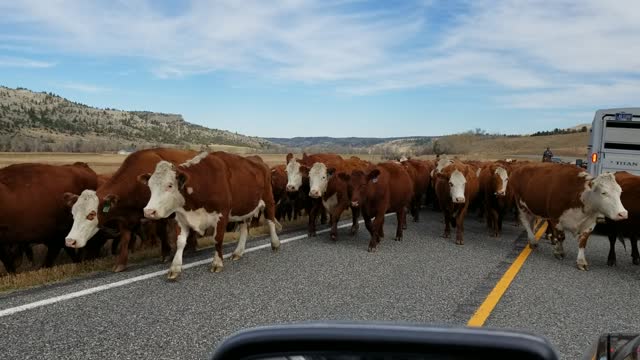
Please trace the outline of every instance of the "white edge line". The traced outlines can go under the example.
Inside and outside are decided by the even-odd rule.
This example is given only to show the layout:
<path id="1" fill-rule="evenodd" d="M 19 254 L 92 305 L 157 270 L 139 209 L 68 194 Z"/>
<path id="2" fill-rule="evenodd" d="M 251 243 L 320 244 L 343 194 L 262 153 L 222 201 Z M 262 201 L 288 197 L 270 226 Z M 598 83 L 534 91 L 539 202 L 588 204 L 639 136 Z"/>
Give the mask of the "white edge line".
<path id="1" fill-rule="evenodd" d="M 102 285 L 50 298 L 18 306 L 0 310 L 0 318 L 40 307 L 57 303 L 92 294 L 114 288 L 145 280 L 167 274 L 167 269 L 137 276 L 112 283 Z M 206 259 L 182 265 L 182 269 L 186 269 L 210 263 L 212 259 Z M 305 234 L 281 240 L 280 243 L 282 244 L 303 239 L 309 236 Z M 269 243 L 246 249 L 244 253 L 248 253 L 270 247 Z M 328 232 L 332 229 L 328 228 L 317 231 L 317 235 Z M 351 226 L 351 222 L 337 226 L 343 228 Z M 222 257 L 227 260 L 233 253 L 228 253 Z M 395 214 L 393 213 L 385 214 L 386 217 Z M 359 223 L 365 222 L 360 219 Z"/>

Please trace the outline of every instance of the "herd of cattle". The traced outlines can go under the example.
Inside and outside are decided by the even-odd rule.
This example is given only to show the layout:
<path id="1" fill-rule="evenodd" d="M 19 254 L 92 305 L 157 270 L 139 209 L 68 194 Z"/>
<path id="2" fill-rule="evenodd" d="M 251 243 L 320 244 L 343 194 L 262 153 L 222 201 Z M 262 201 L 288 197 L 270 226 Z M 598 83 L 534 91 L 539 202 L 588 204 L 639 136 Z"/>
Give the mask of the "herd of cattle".
<path id="1" fill-rule="evenodd" d="M 588 238 L 599 219 L 604 218 L 611 245 L 608 265 L 615 265 L 615 241 L 627 237 L 631 238 L 633 264 L 640 264 L 636 239 L 640 228 L 640 177 L 623 172 L 592 177 L 574 165 L 509 160 L 485 162 L 444 159 L 434 160 L 403 159 L 375 164 L 353 157 L 347 159 L 335 154 L 303 154 L 302 159 L 287 154 L 286 164 L 269 168 L 259 156 L 244 157 L 223 152 L 200 153 L 184 150 L 159 148 L 139 151 L 129 155 L 114 174 L 98 175 L 84 163 L 59 166 L 40 164 L 17 164 L 0 169 L 0 260 L 11 274 L 25 254 L 33 260 L 32 244 L 45 244 L 48 250 L 44 266 L 52 266 L 63 247 L 75 262 L 96 257 L 108 239 L 113 239 L 111 252 L 116 256 L 114 271 L 125 271 L 133 237 L 138 234 L 152 244 L 160 243 L 163 262 L 174 252 L 168 277 L 173 280 L 180 275 L 184 250 L 195 249 L 198 236 L 215 236 L 215 252 L 211 270 L 217 272 L 223 269 L 223 233 L 239 229 L 239 240 L 232 257 L 238 259 L 243 256 L 249 228 L 262 216 L 268 226 L 272 250 L 277 250 L 280 245 L 277 233 L 281 228 L 279 220 L 300 216 L 303 210 L 308 216 L 308 234 L 316 236 L 317 217 L 331 225 L 330 238 L 337 241 L 337 225 L 342 213 L 350 208 L 352 216 L 351 236 L 358 233 L 360 215 L 370 235 L 368 252 L 376 252 L 384 235 L 385 214 L 395 212 L 397 219 L 395 240 L 400 241 L 407 226 L 407 211 L 417 223 L 421 207 L 430 203 L 444 215 L 444 238 L 455 228 L 455 244 L 464 245 L 464 220 L 469 213 L 477 211 L 485 215 L 490 236 L 499 236 L 505 215 L 517 215 L 528 234 L 531 245 L 535 247 L 534 223 L 541 218 L 550 224 L 547 231 L 557 257 L 564 258 L 564 231 L 570 232 L 579 242 L 577 267 L 585 271 L 588 265 L 584 253 Z"/>

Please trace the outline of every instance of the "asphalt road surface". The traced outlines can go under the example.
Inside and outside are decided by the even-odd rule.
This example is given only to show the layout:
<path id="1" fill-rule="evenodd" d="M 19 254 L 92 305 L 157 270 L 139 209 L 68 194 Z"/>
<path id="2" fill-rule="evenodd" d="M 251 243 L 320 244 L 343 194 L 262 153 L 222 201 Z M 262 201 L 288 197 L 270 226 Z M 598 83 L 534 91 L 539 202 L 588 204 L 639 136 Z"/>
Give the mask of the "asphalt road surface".
<path id="1" fill-rule="evenodd" d="M 341 229 L 337 243 L 331 242 L 327 233 L 286 243 L 274 254 L 267 248 L 248 253 L 238 262 L 226 260 L 224 272 L 216 274 L 210 273 L 208 263 L 185 269 L 178 282 L 169 282 L 153 272 L 166 272 L 168 265 L 152 263 L 118 274 L 102 273 L 86 278 L 0 296 L 0 358 L 5 359 L 177 359 L 205 359 L 219 342 L 236 331 L 253 326 L 314 320 L 360 320 L 465 325 L 525 244 L 521 229 L 507 221 L 502 239 L 488 237 L 484 226 L 474 217 L 467 220 L 465 246 L 458 246 L 442 236 L 441 214 L 424 210 L 420 224 L 410 222 L 402 243 L 389 239 L 395 230 L 395 216 L 387 217 L 384 238 L 377 253 L 367 253 L 368 236 L 363 225 L 357 237 L 348 237 L 346 228 Z M 579 358 L 602 331 L 640 331 L 640 308 L 638 304 L 640 267 L 631 265 L 630 249 L 618 248 L 618 266 L 610 269 L 606 264 L 608 242 L 603 237 L 593 237 L 586 251 L 591 270 L 583 273 L 575 268 L 577 245 L 571 237 L 566 241 L 567 259 L 561 261 L 553 258 L 549 243 L 543 243 L 531 255 L 487 321 L 486 326 L 524 330 L 547 337 L 565 360 Z M 185 263 L 208 262 L 213 252 L 209 249 L 185 259 Z M 15 308 L 38 301 L 52 302 L 35 308 Z M 267 243 L 263 238 L 247 243 L 248 249 Z M 281 235 L 283 240 L 301 233 Z"/>

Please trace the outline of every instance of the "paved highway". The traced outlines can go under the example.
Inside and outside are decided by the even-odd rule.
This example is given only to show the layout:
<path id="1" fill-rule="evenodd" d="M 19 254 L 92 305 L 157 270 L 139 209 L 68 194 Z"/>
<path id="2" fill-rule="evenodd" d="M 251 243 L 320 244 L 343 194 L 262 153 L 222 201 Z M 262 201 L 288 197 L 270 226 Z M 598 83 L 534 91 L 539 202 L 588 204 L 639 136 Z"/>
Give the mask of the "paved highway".
<path id="1" fill-rule="evenodd" d="M 54 285 L 0 296 L 0 346 L 2 359 L 104 359 L 201 359 L 206 357 L 220 341 L 237 330 L 258 325 L 316 320 L 370 320 L 465 325 L 525 244 L 520 229 L 508 222 L 502 239 L 488 237 L 483 225 L 475 218 L 467 220 L 465 246 L 456 246 L 451 239 L 440 238 L 443 227 L 440 214 L 425 210 L 420 223 L 410 223 L 403 242 L 389 240 L 395 229 L 395 216 L 386 218 L 385 238 L 376 254 L 366 253 L 368 238 L 363 225 L 357 237 L 349 238 L 346 228 L 341 229 L 338 243 L 332 243 L 326 232 L 310 239 L 298 233 L 284 234 L 281 239 L 299 239 L 283 244 L 279 253 L 272 253 L 268 247 L 248 253 L 238 262 L 226 261 L 224 272 L 217 274 L 210 273 L 208 263 L 185 269 L 179 281 L 171 283 L 155 272 L 165 272 L 168 266 L 151 262 L 120 274 L 103 273 Z M 588 273 L 574 268 L 577 246 L 574 240 L 567 239 L 568 257 L 563 262 L 553 258 L 549 244 L 544 243 L 528 257 L 521 270 L 487 321 L 486 326 L 527 330 L 544 336 L 553 342 L 564 359 L 577 359 L 602 331 L 640 331 L 640 310 L 637 304 L 640 267 L 631 265 L 630 250 L 618 249 L 618 267 L 606 267 L 608 243 L 603 237 L 594 237 L 585 252 L 592 268 Z M 185 259 L 185 263 L 208 262 L 213 252 L 209 249 Z M 248 242 L 248 248 L 267 244 L 264 239 Z M 19 307 L 40 301 L 41 307 Z"/>

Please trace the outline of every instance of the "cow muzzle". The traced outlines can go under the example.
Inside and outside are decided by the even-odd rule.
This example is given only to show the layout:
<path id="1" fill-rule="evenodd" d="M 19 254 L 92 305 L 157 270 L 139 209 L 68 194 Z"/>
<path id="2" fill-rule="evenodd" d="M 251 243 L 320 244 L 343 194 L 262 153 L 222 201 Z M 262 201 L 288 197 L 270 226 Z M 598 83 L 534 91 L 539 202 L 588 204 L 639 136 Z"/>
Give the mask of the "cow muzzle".
<path id="1" fill-rule="evenodd" d="M 309 196 L 313 198 L 319 198 L 320 196 L 320 192 L 317 190 L 312 190 L 309 192 Z"/>
<path id="2" fill-rule="evenodd" d="M 70 248 L 76 248 L 77 244 L 77 241 L 75 239 L 67 238 L 65 240 L 65 245 Z"/>
<path id="3" fill-rule="evenodd" d="M 493 194 L 496 196 L 505 196 L 505 192 L 503 191 L 498 191 Z"/>
<path id="4" fill-rule="evenodd" d="M 614 220 L 624 220 L 628 218 L 628 211 L 624 210 L 626 211 L 619 212 Z"/>
<path id="5" fill-rule="evenodd" d="M 287 185 L 286 190 L 289 192 L 293 192 L 297 191 L 296 187 L 293 185 Z"/>
<path id="6" fill-rule="evenodd" d="M 457 204 L 464 203 L 465 203 L 465 197 L 457 197 L 454 199 L 454 203 L 459 203 Z"/>
<path id="7" fill-rule="evenodd" d="M 144 214 L 145 218 L 154 220 L 157 219 L 158 219 L 158 214 L 156 210 L 155 209 L 151 209 L 145 208 L 144 210 Z"/>
<path id="8" fill-rule="evenodd" d="M 359 207 L 359 202 L 357 201 L 352 201 L 351 204 L 351 206 L 355 208 Z"/>

